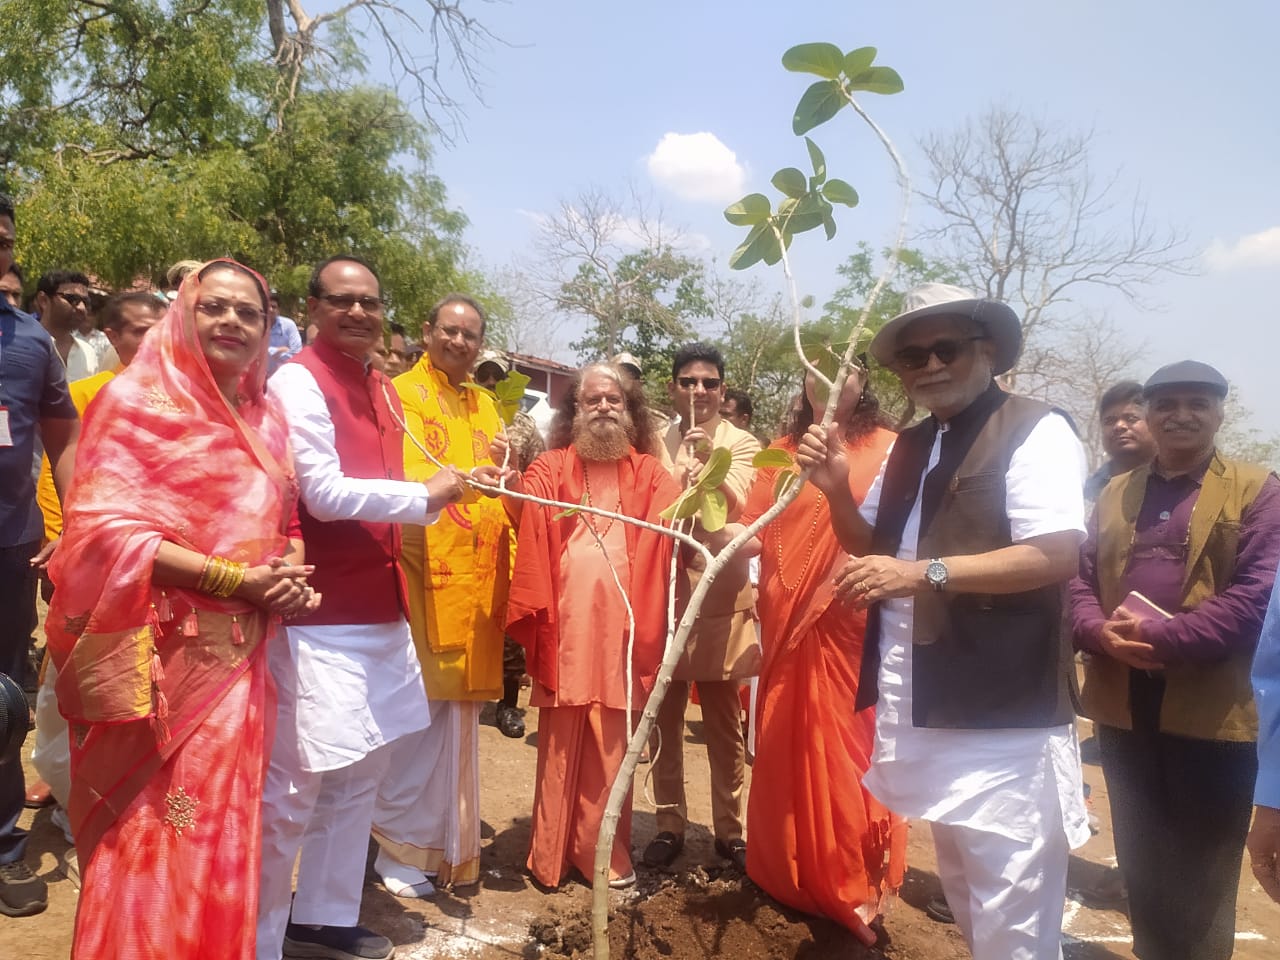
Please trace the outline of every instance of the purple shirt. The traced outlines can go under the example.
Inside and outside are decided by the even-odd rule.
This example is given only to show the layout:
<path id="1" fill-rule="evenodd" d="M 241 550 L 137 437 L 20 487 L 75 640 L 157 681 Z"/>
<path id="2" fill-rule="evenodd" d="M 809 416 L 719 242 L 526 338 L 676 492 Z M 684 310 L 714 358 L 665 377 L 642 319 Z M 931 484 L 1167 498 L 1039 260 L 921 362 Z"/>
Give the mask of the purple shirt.
<path id="1" fill-rule="evenodd" d="M 1155 658 L 1165 664 L 1218 662 L 1234 654 L 1254 651 L 1280 559 L 1280 479 L 1269 475 L 1254 501 L 1242 513 L 1234 574 L 1221 591 L 1192 610 L 1181 610 L 1190 519 L 1208 463 L 1187 474 L 1167 479 L 1151 472 L 1136 523 L 1131 558 L 1123 578 L 1121 594 L 1136 590 L 1176 616 L 1167 621 L 1145 621 L 1142 637 L 1155 648 Z M 1076 649 L 1104 655 L 1100 634 L 1110 612 L 1101 610 L 1097 577 L 1097 509 L 1088 522 L 1088 536 L 1081 550 L 1080 574 L 1070 584 L 1073 633 Z"/>

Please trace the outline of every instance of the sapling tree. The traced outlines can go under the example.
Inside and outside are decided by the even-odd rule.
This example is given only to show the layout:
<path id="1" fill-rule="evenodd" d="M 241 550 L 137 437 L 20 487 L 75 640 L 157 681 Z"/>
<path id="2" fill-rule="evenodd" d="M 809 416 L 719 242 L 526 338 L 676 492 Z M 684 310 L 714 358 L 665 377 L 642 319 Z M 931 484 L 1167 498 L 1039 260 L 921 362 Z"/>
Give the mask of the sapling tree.
<path id="1" fill-rule="evenodd" d="M 682 494 L 663 514 L 667 525 L 657 525 L 591 505 L 550 500 L 507 488 L 504 479 L 496 487 L 473 479 L 468 482 L 480 491 L 559 510 L 558 516 L 585 513 L 663 533 L 700 555 L 706 566 L 678 622 L 671 616 L 666 648 L 654 685 L 613 783 L 597 841 L 592 883 L 593 957 L 608 960 L 608 891 L 610 855 L 621 811 L 643 746 L 647 743 L 674 672 L 709 589 L 738 552 L 794 500 L 807 476 L 806 471 L 783 470 L 775 490 L 775 502 L 754 522 L 737 530 L 717 551 L 685 528 L 694 518 L 704 534 L 726 533 L 727 503 L 719 488 L 732 464 L 729 449 L 715 448 Z M 819 341 L 802 336 L 802 310 L 787 254 L 794 236 L 823 226 L 828 239 L 835 235 L 834 205 L 856 206 L 858 194 L 848 182 L 828 176 L 825 155 L 811 138 L 804 136 L 812 176 L 792 167 L 779 170 L 771 180 L 782 196 L 776 208 L 767 196 L 754 192 L 724 211 L 731 224 L 749 227 L 748 235 L 729 261 L 732 268 L 745 269 L 759 262 L 783 266 L 792 305 L 794 342 L 800 364 L 831 392 L 821 425 L 830 426 L 844 382 L 854 367 L 856 352 L 879 294 L 891 280 L 900 258 L 891 255 L 851 329 Z M 862 93 L 892 94 L 903 90 L 902 80 L 892 68 L 875 64 L 876 49 L 867 46 L 843 54 L 833 43 L 812 43 L 790 48 L 782 58 L 786 70 L 819 76 L 799 100 L 792 129 L 799 136 L 835 117 L 846 105 L 869 125 L 890 155 L 901 193 L 901 208 L 893 252 L 903 246 L 910 189 L 905 166 L 892 143 L 857 100 Z M 769 448 L 755 455 L 753 467 L 795 466 L 789 452 Z M 864 925 L 857 935 L 868 944 L 875 943 L 875 934 Z M 514 413 L 512 398 L 495 393 L 493 397 Z M 418 443 L 430 461 L 443 468 L 444 464 Z"/>

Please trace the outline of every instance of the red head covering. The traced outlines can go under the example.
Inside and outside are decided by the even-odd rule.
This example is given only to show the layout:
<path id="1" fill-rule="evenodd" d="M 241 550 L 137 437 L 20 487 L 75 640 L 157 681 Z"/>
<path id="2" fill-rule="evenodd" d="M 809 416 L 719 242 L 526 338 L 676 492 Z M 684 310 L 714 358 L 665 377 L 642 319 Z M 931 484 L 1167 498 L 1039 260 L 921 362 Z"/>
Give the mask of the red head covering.
<path id="1" fill-rule="evenodd" d="M 151 580 L 155 554 L 162 541 L 256 565 L 281 556 L 287 548 L 286 529 L 297 494 L 283 413 L 265 391 L 269 338 L 265 329 L 259 351 L 241 376 L 235 406 L 219 390 L 197 337 L 194 308 L 205 276 L 222 263 L 252 275 L 266 302 L 266 285 L 260 276 L 230 261 L 214 261 L 188 276 L 163 320 L 148 332 L 132 364 L 104 388 L 86 412 L 72 487 L 64 505 L 65 531 L 49 571 L 56 589 L 46 627 L 51 655 L 62 674 L 58 684 L 61 711 L 73 721 L 110 722 L 148 716 L 154 709 L 149 696 L 142 702 L 136 667 L 141 661 L 139 633 L 158 623 L 155 606 L 166 607 Z M 169 589 L 169 596 L 193 606 L 246 614 L 249 607 L 237 601 L 220 602 L 198 592 Z"/>

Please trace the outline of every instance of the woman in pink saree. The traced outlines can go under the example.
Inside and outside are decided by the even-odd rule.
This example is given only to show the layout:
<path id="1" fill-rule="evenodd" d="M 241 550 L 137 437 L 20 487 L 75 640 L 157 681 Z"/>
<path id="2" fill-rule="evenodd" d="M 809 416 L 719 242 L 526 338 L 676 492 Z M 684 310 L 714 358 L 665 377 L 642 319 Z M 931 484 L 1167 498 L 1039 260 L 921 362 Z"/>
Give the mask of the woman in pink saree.
<path id="1" fill-rule="evenodd" d="M 72 790 L 68 810 L 77 844 L 83 883 L 76 920 L 73 957 L 139 960 L 254 957 L 261 794 L 275 707 L 264 651 L 278 620 L 318 604 L 287 533 L 297 494 L 283 415 L 265 394 L 267 289 L 261 277 L 235 262 L 213 261 L 188 277 L 165 318 L 148 333 L 132 365 L 109 384 L 87 410 L 74 478 L 64 509 L 65 531 L 49 571 L 56 587 L 46 626 L 49 650 L 59 671 L 56 687 L 61 711 L 69 720 L 72 750 Z"/>

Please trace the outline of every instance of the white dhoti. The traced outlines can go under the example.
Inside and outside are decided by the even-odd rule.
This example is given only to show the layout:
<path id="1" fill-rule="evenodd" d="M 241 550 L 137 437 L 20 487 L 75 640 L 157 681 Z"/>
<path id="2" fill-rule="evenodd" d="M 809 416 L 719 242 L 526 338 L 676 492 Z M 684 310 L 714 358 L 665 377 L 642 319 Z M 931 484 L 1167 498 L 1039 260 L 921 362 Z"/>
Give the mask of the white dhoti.
<path id="1" fill-rule="evenodd" d="M 438 885 L 468 886 L 479 880 L 480 843 L 478 727 L 481 701 L 435 701 L 430 704 L 431 724 L 425 731 L 402 738 L 390 747 L 391 761 L 379 791 L 373 823 L 373 835 L 386 853 L 434 878 Z"/>
<path id="2" fill-rule="evenodd" d="M 289 919 L 292 869 L 301 849 L 297 888 L 291 908 L 294 923 L 349 927 L 358 921 L 369 833 L 379 784 L 391 760 L 391 744 L 421 732 L 430 722 L 420 669 L 406 621 L 370 625 L 289 627 L 270 645 L 269 660 L 279 699 L 276 732 L 263 797 L 263 839 L 257 960 L 279 960 Z"/>
<path id="3" fill-rule="evenodd" d="M 38 692 L 36 704 L 35 742 L 31 756 L 32 763 L 41 779 L 48 784 L 57 803 L 65 807 L 70 793 L 71 769 L 68 729 L 66 721 L 59 711 L 54 687 L 59 673 L 52 661 L 48 658 Z"/>

